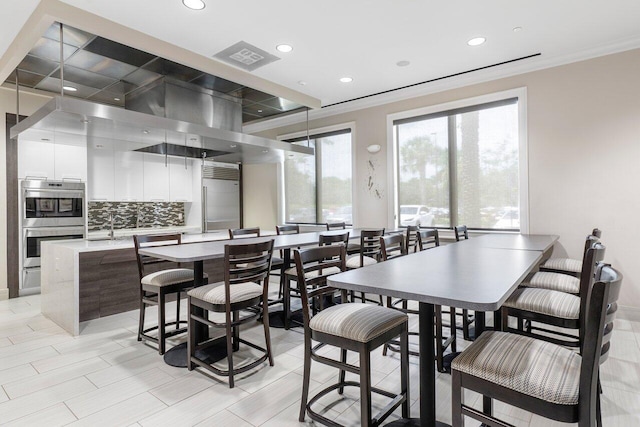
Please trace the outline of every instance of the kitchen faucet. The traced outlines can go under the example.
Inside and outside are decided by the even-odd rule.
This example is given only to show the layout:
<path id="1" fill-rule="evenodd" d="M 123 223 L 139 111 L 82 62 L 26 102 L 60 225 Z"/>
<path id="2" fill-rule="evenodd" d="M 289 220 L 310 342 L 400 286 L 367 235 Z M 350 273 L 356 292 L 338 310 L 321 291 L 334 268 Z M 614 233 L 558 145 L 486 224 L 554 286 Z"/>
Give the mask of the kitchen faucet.
<path id="1" fill-rule="evenodd" d="M 110 223 L 110 230 L 108 235 L 110 239 L 110 240 L 114 240 L 114 217 L 113 213 L 109 213 L 108 220 Z"/>

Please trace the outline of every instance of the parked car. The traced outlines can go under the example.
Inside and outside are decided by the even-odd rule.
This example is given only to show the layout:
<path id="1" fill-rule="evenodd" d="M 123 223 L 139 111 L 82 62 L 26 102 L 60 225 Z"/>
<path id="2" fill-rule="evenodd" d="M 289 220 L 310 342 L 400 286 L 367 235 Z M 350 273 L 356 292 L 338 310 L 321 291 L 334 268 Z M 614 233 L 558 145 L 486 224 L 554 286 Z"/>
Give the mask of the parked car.
<path id="1" fill-rule="evenodd" d="M 344 206 L 337 209 L 331 214 L 325 217 L 327 222 L 331 223 L 338 222 L 344 222 L 349 225 L 353 224 L 352 215 L 352 206 Z"/>
<path id="2" fill-rule="evenodd" d="M 498 220 L 494 226 L 494 228 L 501 229 L 520 229 L 520 224 L 519 211 L 517 208 L 513 208 L 507 210 Z"/>
<path id="3" fill-rule="evenodd" d="M 433 224 L 434 216 L 430 213 L 428 207 L 421 205 L 400 205 L 400 225 L 403 226 L 432 226 Z"/>

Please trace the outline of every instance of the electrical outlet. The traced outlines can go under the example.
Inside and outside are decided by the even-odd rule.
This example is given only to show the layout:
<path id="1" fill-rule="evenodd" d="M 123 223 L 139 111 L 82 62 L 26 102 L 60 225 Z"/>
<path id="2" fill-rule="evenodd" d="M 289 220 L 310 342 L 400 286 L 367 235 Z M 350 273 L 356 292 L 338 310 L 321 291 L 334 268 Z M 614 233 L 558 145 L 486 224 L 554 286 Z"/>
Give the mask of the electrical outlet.
<path id="1" fill-rule="evenodd" d="M 179 213 L 178 216 L 179 221 L 183 221 L 183 213 Z"/>

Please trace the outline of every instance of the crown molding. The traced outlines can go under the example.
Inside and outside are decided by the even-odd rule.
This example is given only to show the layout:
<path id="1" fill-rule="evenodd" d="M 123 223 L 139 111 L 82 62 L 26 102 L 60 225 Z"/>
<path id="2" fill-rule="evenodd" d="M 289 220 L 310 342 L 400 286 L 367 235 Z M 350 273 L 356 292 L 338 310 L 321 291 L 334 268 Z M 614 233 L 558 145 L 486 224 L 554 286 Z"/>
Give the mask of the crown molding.
<path id="1" fill-rule="evenodd" d="M 543 55 L 520 62 L 511 63 L 494 68 L 490 68 L 421 85 L 386 93 L 314 110 L 308 110 L 308 120 L 315 120 L 419 97 L 477 84 L 564 65 L 635 49 L 640 48 L 640 37 L 635 37 L 561 56 L 547 57 Z M 300 112 L 270 119 L 243 126 L 243 132 L 251 134 L 304 122 L 307 118 L 307 112 Z"/>

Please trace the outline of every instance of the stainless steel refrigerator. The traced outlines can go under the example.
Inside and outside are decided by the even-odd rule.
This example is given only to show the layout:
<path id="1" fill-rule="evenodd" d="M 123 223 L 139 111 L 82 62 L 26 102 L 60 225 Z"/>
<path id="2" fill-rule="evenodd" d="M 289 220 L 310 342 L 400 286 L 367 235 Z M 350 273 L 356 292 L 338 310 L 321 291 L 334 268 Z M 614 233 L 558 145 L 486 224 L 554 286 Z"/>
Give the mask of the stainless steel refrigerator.
<path id="1" fill-rule="evenodd" d="M 202 166 L 202 204 L 203 232 L 233 228 L 239 228 L 241 215 L 240 172 L 240 168 L 238 165 L 216 164 L 206 164 Z"/>

